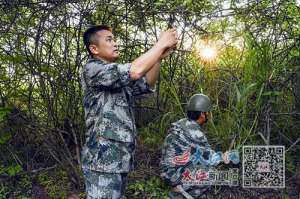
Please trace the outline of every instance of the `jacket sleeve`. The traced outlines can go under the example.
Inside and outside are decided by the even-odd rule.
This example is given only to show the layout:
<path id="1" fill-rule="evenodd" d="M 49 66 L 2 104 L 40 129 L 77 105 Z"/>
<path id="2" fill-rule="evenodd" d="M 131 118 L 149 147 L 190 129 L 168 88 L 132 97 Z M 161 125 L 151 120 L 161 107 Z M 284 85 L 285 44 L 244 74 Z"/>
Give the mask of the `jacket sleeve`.
<path id="1" fill-rule="evenodd" d="M 141 79 L 137 80 L 133 83 L 132 87 L 133 93 L 132 91 L 133 96 L 141 95 L 144 94 L 151 93 L 155 92 L 155 89 L 151 89 L 148 83 L 147 82 L 146 78 L 144 75 Z"/>
<path id="2" fill-rule="evenodd" d="M 96 62 L 89 62 L 85 67 L 83 71 L 83 76 L 82 76 L 85 82 L 85 83 L 88 87 L 97 88 L 104 90 L 109 90 L 132 85 L 134 82 L 130 77 L 129 71 L 130 67 L 130 63 L 124 64 L 112 63 L 106 64 L 108 63 Z"/>
<path id="3" fill-rule="evenodd" d="M 197 148 L 197 150 L 201 150 L 202 156 L 200 161 L 198 162 L 201 164 L 207 166 L 215 166 L 219 164 L 223 159 L 222 158 L 222 152 L 216 152 L 210 148 Z M 195 163 L 197 156 L 198 155 L 196 155 L 194 155 L 193 160 Z M 196 152 L 196 153 L 197 154 L 197 151 Z"/>
<path id="4" fill-rule="evenodd" d="M 199 165 L 208 166 L 215 166 L 219 164 L 223 159 L 222 158 L 222 152 L 215 152 L 211 147 L 207 141 L 207 140 L 206 136 L 203 135 L 198 141 L 197 143 L 193 144 L 192 149 L 192 161 L 194 165 L 201 164 Z"/>
<path id="5" fill-rule="evenodd" d="M 207 140 L 206 136 L 203 135 L 198 141 L 199 141 L 195 147 L 192 147 L 192 156 L 193 164 L 199 163 L 204 165 L 207 166 L 215 166 L 222 162 L 223 162 L 223 157 L 224 153 L 219 151 L 214 151 L 211 147 Z M 228 161 L 232 161 L 233 164 L 238 164 L 240 161 L 239 156 L 239 152 L 236 150 L 231 150 L 227 152 L 228 160 Z"/>

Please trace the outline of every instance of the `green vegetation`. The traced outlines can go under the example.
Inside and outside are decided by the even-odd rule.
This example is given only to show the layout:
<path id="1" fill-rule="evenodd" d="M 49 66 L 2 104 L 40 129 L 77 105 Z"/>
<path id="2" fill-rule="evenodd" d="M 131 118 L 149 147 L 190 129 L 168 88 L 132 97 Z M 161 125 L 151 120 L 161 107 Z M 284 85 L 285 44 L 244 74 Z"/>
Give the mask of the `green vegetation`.
<path id="1" fill-rule="evenodd" d="M 209 197 L 214 198 L 224 198 L 229 194 L 234 198 L 269 197 L 294 198 L 299 197 L 299 178 L 300 86 L 300 13 L 299 1 L 292 0 L 278 1 L 212 1 L 208 0 L 200 1 L 180 0 L 164 1 L 110 1 L 106 3 L 88 0 L 76 1 L 46 1 L 42 3 L 32 0 L 24 1 L 14 0 L 0 3 L 0 158 L 0 198 L 66 198 L 75 192 L 79 198 L 84 198 L 84 184 L 80 167 L 80 151 L 84 143 L 85 128 L 79 72 L 87 60 L 87 54 L 82 41 L 82 32 L 91 24 L 105 23 L 112 26 L 119 43 L 121 52 L 120 62 L 129 62 L 146 50 L 150 48 L 160 31 L 170 26 L 176 26 L 180 35 L 181 41 L 174 54 L 162 62 L 161 74 L 156 89 L 156 94 L 137 100 L 136 116 L 139 132 L 136 158 L 138 162 L 136 170 L 130 175 L 126 193 L 129 198 L 163 198 L 167 196 L 168 189 L 158 176 L 158 168 L 160 148 L 171 123 L 185 116 L 185 102 L 195 93 L 202 92 L 210 96 L 214 104 L 211 121 L 206 126 L 209 141 L 215 149 L 224 151 L 231 147 L 241 150 L 243 145 L 284 145 L 286 149 L 286 189 L 263 192 L 224 187 L 216 187 Z M 199 53 L 199 41 L 217 48 L 217 57 L 206 61 Z"/>

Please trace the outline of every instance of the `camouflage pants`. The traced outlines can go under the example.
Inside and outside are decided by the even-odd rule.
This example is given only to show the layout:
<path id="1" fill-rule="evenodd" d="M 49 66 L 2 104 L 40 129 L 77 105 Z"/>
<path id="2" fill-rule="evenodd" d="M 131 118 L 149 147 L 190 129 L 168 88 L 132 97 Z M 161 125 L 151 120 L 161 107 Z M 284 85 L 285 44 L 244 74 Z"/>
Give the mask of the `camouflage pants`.
<path id="1" fill-rule="evenodd" d="M 87 195 L 87 199 L 121 199 L 125 198 L 123 195 L 124 193 L 126 181 L 127 173 L 104 173 L 86 169 L 83 170 L 83 171 L 85 179 L 86 191 Z"/>

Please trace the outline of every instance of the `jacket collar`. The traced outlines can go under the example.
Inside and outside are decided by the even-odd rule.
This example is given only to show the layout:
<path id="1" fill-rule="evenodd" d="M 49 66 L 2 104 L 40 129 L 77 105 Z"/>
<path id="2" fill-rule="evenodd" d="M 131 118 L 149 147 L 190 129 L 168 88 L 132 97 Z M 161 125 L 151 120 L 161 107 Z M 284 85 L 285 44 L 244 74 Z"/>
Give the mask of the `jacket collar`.
<path id="1" fill-rule="evenodd" d="M 88 61 L 88 63 L 94 62 L 98 62 L 104 64 L 109 63 L 101 59 L 97 58 L 89 58 Z"/>

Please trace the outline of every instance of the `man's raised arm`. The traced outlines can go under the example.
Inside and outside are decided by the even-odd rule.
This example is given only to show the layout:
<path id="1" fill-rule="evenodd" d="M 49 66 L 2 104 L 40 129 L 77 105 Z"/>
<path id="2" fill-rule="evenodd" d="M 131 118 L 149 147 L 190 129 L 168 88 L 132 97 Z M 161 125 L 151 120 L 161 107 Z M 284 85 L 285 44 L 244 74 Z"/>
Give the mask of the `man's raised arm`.
<path id="1" fill-rule="evenodd" d="M 177 34 L 175 29 L 169 29 L 168 31 L 162 32 L 159 38 L 159 39 L 153 47 L 145 53 L 133 61 L 131 65 L 130 71 L 130 75 L 131 79 L 135 80 L 139 79 L 143 76 L 153 67 L 157 66 L 157 67 L 159 71 L 159 67 L 157 65 L 166 49 L 170 48 L 177 44 L 178 40 L 177 39 Z M 153 71 L 153 75 L 157 77 L 156 78 L 154 82 L 150 80 L 150 82 L 147 81 L 151 87 L 152 86 L 154 85 L 158 75 L 157 70 Z"/>

